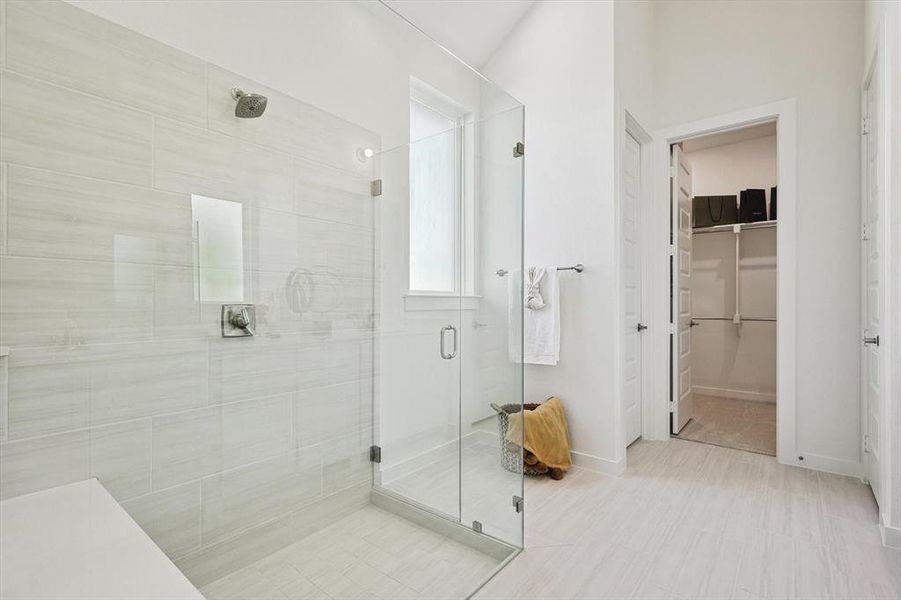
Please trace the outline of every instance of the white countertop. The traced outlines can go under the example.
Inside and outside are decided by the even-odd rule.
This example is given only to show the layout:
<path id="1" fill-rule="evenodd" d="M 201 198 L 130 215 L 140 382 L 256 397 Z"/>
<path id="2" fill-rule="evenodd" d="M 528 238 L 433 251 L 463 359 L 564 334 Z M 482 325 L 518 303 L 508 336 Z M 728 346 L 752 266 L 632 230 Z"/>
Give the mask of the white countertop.
<path id="1" fill-rule="evenodd" d="M 5 500 L 0 503 L 0 600 L 55 600 L 203 600 L 203 596 L 152 541 L 96 479 L 83 481 Z"/>

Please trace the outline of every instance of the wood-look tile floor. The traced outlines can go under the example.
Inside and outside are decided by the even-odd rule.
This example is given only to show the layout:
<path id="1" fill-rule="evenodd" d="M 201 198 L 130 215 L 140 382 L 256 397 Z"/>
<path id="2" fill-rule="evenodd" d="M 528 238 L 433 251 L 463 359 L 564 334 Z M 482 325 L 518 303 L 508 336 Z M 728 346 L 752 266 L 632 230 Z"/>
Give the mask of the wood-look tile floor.
<path id="1" fill-rule="evenodd" d="M 574 468 L 561 482 L 544 479 L 526 481 L 526 549 L 474 596 L 479 600 L 499 599 L 642 598 L 782 599 L 901 598 L 901 552 L 883 547 L 877 525 L 876 507 L 869 488 L 856 479 L 780 465 L 769 456 L 674 439 L 664 442 L 638 441 L 629 448 L 627 472 L 617 479 Z"/>
<path id="2" fill-rule="evenodd" d="M 463 599 L 479 586 L 498 565 L 500 561 L 371 505 L 253 564 L 205 586 L 201 591 L 208 600 L 282 600 L 382 598 L 387 599 Z"/>
<path id="3" fill-rule="evenodd" d="M 678 434 L 678 438 L 775 456 L 776 452 L 776 404 L 729 398 L 715 397 L 697 394 L 694 398 L 694 410 L 692 418 Z"/>

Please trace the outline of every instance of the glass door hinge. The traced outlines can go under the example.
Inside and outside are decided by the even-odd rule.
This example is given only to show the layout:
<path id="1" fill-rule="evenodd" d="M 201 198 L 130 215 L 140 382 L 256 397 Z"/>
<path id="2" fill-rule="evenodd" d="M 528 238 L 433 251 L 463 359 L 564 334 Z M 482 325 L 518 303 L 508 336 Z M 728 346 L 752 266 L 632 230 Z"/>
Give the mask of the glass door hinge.
<path id="1" fill-rule="evenodd" d="M 369 452 L 370 461 L 374 463 L 381 463 L 381 450 L 380 446 L 372 445 Z"/>
<path id="2" fill-rule="evenodd" d="M 482 533 L 482 523 L 478 521 L 473 521 L 472 524 L 472 530 L 478 533 Z"/>
<path id="3" fill-rule="evenodd" d="M 382 195 L 382 179 L 371 180 L 370 188 L 371 196 L 377 197 Z"/>
<path id="4" fill-rule="evenodd" d="M 864 435 L 863 440 L 863 450 L 866 454 L 871 452 L 870 435 Z"/>
<path id="5" fill-rule="evenodd" d="M 864 135 L 868 135 L 870 127 L 869 126 L 869 118 L 867 117 L 863 117 L 861 121 L 861 134 Z"/>
<path id="6" fill-rule="evenodd" d="M 524 508 L 524 499 L 519 496 L 513 496 L 512 500 L 512 504 L 515 509 L 516 513 L 522 513 Z"/>
<path id="7" fill-rule="evenodd" d="M 524 156 L 525 147 L 523 142 L 517 142 L 513 149 L 513 157 L 516 158 Z"/>

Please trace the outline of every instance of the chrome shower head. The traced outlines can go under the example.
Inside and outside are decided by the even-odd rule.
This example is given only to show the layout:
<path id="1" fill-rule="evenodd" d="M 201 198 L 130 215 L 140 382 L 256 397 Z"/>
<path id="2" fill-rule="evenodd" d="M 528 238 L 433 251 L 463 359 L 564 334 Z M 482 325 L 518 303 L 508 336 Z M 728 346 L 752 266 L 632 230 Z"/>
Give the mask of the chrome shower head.
<path id="1" fill-rule="evenodd" d="M 237 101 L 235 109 L 235 116 L 241 118 L 255 118 L 260 116 L 264 113 L 268 101 L 266 97 L 262 95 L 245 92 L 238 88 L 232 88 L 231 92 L 232 98 Z"/>

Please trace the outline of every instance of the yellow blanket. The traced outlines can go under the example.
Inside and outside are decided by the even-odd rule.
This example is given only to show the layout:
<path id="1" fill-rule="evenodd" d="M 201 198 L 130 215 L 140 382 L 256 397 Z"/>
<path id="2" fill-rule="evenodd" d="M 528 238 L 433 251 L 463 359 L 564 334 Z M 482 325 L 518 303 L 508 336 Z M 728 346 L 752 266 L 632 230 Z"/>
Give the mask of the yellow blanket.
<path id="1" fill-rule="evenodd" d="M 552 397 L 532 411 L 525 411 L 510 415 L 506 439 L 518 445 L 522 442 L 523 447 L 534 454 L 541 462 L 551 468 L 569 469 L 572 464 L 568 428 L 562 403 L 559 398 Z M 522 432 L 523 414 L 525 414 L 525 436 Z"/>

